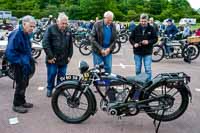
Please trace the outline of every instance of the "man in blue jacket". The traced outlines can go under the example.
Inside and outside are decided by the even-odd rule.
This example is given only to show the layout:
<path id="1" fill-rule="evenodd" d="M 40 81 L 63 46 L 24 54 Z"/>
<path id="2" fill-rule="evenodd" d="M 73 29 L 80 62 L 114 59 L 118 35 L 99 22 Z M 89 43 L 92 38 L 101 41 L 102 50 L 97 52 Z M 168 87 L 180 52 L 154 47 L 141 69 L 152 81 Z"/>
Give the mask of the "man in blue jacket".
<path id="1" fill-rule="evenodd" d="M 22 20 L 22 26 L 15 30 L 9 35 L 8 39 L 8 43 L 6 51 L 6 57 L 7 59 L 11 64 L 14 69 L 14 75 L 16 83 L 14 98 L 13 103 L 13 111 L 20 113 L 24 113 L 28 112 L 28 109 L 26 108 L 32 108 L 33 106 L 33 104 L 26 102 L 25 97 L 25 92 L 29 82 L 29 76 L 31 72 L 31 61 L 33 60 L 31 54 L 31 48 L 30 35 L 33 31 L 35 27 L 36 22 L 34 18 L 31 16 L 24 16 Z"/>

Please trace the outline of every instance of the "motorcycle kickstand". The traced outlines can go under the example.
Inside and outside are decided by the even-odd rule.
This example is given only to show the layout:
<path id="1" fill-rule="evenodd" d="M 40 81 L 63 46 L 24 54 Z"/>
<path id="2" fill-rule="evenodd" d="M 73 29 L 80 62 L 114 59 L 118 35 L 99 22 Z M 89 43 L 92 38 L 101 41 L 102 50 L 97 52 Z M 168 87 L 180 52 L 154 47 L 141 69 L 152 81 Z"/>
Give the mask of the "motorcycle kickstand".
<path id="1" fill-rule="evenodd" d="M 155 133 L 158 133 L 160 126 L 162 121 L 160 120 L 158 120 L 154 119 L 153 124 L 155 128 Z M 163 110 L 161 117 L 162 118 L 164 116 L 165 110 Z M 158 123 L 155 122 L 159 121 L 158 122 Z"/>

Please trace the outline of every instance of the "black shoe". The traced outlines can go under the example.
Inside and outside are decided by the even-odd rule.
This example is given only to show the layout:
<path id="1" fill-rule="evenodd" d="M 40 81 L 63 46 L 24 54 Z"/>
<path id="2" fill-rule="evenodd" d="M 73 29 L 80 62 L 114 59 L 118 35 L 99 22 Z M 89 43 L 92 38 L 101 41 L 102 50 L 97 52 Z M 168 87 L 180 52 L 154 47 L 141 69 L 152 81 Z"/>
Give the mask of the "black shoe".
<path id="1" fill-rule="evenodd" d="M 48 90 L 47 91 L 47 95 L 45 96 L 50 97 L 52 96 L 52 91 Z"/>
<path id="2" fill-rule="evenodd" d="M 24 108 L 33 108 L 33 104 L 31 103 L 27 103 L 27 102 L 22 105 Z"/>
<path id="3" fill-rule="evenodd" d="M 27 113 L 29 111 L 27 109 L 22 106 L 14 106 L 12 107 L 13 111 L 20 113 Z"/>

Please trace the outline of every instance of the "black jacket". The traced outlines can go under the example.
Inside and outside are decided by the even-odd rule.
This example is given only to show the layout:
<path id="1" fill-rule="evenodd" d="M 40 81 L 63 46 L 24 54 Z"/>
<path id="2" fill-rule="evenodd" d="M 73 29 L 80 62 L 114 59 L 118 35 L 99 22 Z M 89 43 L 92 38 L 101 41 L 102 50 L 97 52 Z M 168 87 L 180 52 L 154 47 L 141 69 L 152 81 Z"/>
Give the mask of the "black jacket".
<path id="1" fill-rule="evenodd" d="M 156 32 L 153 27 L 148 24 L 148 25 L 145 29 L 143 34 L 143 29 L 141 25 L 135 26 L 137 27 L 133 30 L 129 39 L 130 43 L 134 46 L 135 43 L 140 43 L 144 40 L 148 40 L 149 44 L 147 45 L 142 45 L 138 47 L 137 48 L 133 47 L 134 54 L 143 55 L 148 55 L 152 54 L 153 44 L 155 44 L 157 42 L 158 38 Z"/>
<path id="2" fill-rule="evenodd" d="M 103 20 L 101 21 L 99 21 L 94 24 L 91 34 L 92 34 L 92 47 L 93 51 L 99 54 L 103 47 L 102 48 L 103 42 Z M 116 28 L 115 24 L 111 23 L 112 33 L 110 44 L 110 47 L 109 48 L 111 49 L 111 53 L 114 49 L 115 47 L 115 42 L 117 35 Z"/>
<path id="3" fill-rule="evenodd" d="M 55 56 L 56 60 L 56 64 L 59 65 L 63 65 L 68 63 L 68 58 L 71 58 L 73 54 L 73 50 L 72 35 L 70 30 L 68 29 L 67 29 L 63 32 L 60 31 L 57 25 L 58 24 L 54 24 L 50 26 L 49 26 L 46 31 L 44 35 L 44 37 L 42 42 L 44 50 L 46 54 L 46 59 L 53 59 Z"/>

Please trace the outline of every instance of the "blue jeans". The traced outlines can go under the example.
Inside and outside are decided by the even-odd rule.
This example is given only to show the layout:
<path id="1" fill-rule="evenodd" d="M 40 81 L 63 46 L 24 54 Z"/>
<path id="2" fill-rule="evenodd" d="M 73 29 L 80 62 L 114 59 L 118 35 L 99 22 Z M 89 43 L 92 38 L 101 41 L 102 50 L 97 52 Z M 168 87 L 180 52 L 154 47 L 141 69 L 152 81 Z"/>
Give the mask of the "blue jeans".
<path id="1" fill-rule="evenodd" d="M 111 73 L 112 69 L 112 54 L 108 54 L 107 56 L 102 56 L 97 54 L 93 52 L 93 62 L 94 66 L 97 65 L 102 64 L 100 63 L 104 63 L 104 68 L 106 73 Z"/>
<path id="2" fill-rule="evenodd" d="M 57 75 L 57 86 L 60 82 L 60 77 L 62 77 L 66 75 L 67 67 L 67 65 L 66 64 L 61 66 L 59 66 L 55 64 L 50 64 L 48 63 L 46 64 L 47 68 L 47 90 L 52 91 L 55 85 L 55 78 Z"/>
<path id="3" fill-rule="evenodd" d="M 148 80 L 149 82 L 152 78 L 152 71 L 151 67 L 152 61 L 152 55 L 136 55 L 135 53 L 134 57 L 135 65 L 135 69 L 136 75 L 140 74 L 141 73 L 142 65 L 142 60 L 143 60 L 145 72 L 148 76 Z"/>

